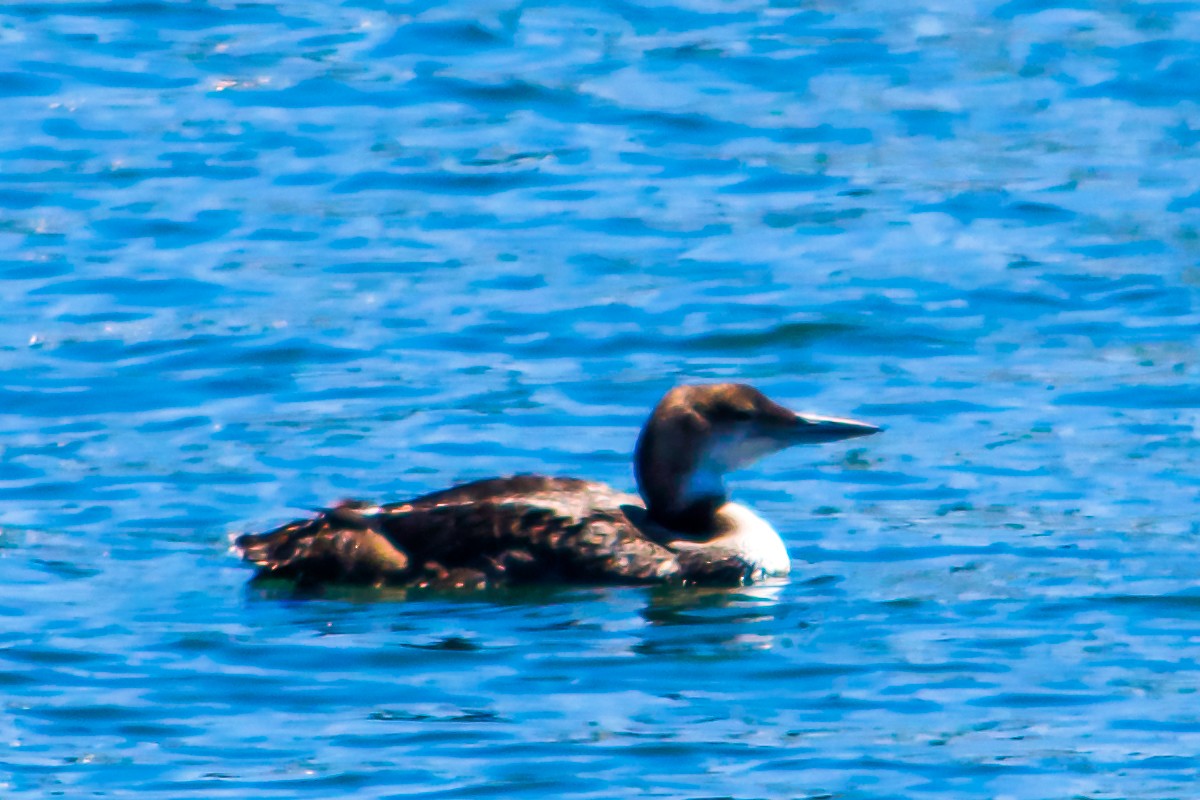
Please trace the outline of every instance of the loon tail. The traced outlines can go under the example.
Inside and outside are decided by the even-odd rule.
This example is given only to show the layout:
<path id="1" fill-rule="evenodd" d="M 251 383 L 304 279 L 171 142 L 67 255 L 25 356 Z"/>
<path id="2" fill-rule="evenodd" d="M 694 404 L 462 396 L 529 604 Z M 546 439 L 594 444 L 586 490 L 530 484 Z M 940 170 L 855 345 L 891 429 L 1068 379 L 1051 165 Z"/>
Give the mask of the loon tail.
<path id="1" fill-rule="evenodd" d="M 244 560 L 259 566 L 259 578 L 282 578 L 310 585 L 334 582 L 365 584 L 382 584 L 404 575 L 409 566 L 409 557 L 378 530 L 371 513 L 376 509 L 365 503 L 349 501 L 319 512 L 312 519 L 296 521 L 261 534 L 242 534 L 235 539 L 234 546 Z"/>

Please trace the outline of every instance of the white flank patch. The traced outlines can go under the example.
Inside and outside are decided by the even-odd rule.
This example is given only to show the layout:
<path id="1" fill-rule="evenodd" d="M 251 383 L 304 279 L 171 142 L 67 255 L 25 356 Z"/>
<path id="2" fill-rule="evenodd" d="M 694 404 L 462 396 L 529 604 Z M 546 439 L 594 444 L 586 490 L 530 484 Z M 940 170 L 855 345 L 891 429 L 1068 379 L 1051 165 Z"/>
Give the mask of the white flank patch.
<path id="1" fill-rule="evenodd" d="M 713 539 L 702 542 L 679 540 L 669 542 L 667 546 L 673 550 L 719 548 L 734 551 L 756 567 L 750 579 L 756 580 L 766 577 L 787 575 L 790 571 L 790 558 L 783 540 L 771 525 L 748 508 L 735 503 L 726 503 L 717 512 L 717 524 L 722 532 Z"/>

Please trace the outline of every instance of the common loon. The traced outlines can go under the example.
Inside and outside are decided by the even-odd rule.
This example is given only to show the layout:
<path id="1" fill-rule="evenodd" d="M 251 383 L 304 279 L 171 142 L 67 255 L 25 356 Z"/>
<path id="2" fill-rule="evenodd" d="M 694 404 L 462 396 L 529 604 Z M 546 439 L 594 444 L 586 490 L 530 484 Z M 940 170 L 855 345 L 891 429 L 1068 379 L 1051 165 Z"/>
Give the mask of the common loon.
<path id="1" fill-rule="evenodd" d="M 456 588 L 474 588 L 536 582 L 645 584 L 664 582 L 735 585 L 790 572 L 790 560 L 780 535 L 754 512 L 727 499 L 723 475 L 791 445 L 834 441 L 876 433 L 880 428 L 853 420 L 794 413 L 749 385 L 726 383 L 676 386 L 661 399 L 640 433 L 635 452 L 635 473 L 641 499 L 598 482 L 532 475 L 480 480 L 387 506 L 347 500 L 306 520 L 297 521 L 265 533 L 241 535 L 234 543 L 244 559 L 259 566 L 258 576 L 289 579 L 308 586 L 330 583 Z"/>

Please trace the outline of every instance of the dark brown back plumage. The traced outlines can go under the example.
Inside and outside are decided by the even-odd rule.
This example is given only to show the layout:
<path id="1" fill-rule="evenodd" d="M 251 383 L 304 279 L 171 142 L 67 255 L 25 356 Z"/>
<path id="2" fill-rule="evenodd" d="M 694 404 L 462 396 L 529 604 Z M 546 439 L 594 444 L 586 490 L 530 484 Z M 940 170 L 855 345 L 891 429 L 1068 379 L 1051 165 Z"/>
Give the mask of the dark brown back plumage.
<path id="1" fill-rule="evenodd" d="M 574 479 L 521 476 L 477 481 L 403 502 L 377 507 L 355 502 L 343 503 L 308 520 L 294 522 L 267 533 L 242 535 L 235 542 L 245 559 L 260 566 L 260 576 L 284 578 L 311 585 L 334 582 L 381 585 L 480 587 L 539 582 L 644 584 L 666 581 L 735 584 L 747 578 L 751 567 L 735 554 L 717 551 L 675 553 L 646 535 L 632 517 L 645 517 L 634 496 L 618 493 L 603 484 Z"/>

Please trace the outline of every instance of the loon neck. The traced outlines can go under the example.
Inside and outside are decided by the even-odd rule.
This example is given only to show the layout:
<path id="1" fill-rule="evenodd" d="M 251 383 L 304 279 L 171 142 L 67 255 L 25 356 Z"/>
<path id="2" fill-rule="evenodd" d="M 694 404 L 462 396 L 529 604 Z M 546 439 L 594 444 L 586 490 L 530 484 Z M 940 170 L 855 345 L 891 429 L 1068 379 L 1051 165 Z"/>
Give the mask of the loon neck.
<path id="1" fill-rule="evenodd" d="M 717 513 L 728 501 L 721 470 L 703 463 L 686 469 L 645 470 L 641 477 L 640 486 L 649 516 L 659 524 L 676 531 L 690 534 L 711 533 L 718 528 Z"/>
<path id="2" fill-rule="evenodd" d="M 637 483 L 649 516 L 657 524 L 680 533 L 697 534 L 716 530 L 716 512 L 728 501 L 723 481 L 724 471 L 705 457 L 706 439 L 688 427 L 694 420 L 668 420 L 664 422 L 652 417 L 639 436 L 634 460 Z"/>
<path id="3" fill-rule="evenodd" d="M 647 513 L 651 520 L 665 528 L 678 533 L 693 535 L 714 533 L 718 530 L 717 511 L 726 505 L 727 499 L 723 496 L 702 496 L 688 501 L 671 503 L 660 500 L 657 504 L 647 499 Z"/>

